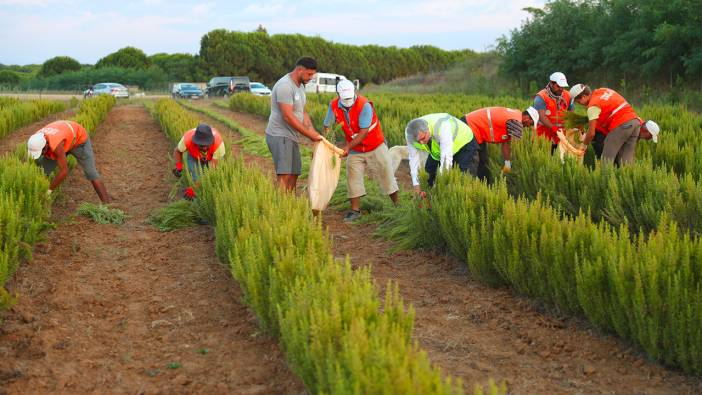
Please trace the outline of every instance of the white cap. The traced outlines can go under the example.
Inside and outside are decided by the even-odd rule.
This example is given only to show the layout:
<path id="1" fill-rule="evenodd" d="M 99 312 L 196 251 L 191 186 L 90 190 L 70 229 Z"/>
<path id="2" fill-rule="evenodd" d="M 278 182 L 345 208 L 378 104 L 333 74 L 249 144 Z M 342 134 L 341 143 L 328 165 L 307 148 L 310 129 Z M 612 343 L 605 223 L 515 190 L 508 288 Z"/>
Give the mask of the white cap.
<path id="1" fill-rule="evenodd" d="M 47 143 L 44 135 L 41 131 L 32 135 L 28 140 L 27 144 L 29 157 L 33 159 L 38 159 L 42 154 L 43 149 Z"/>
<path id="2" fill-rule="evenodd" d="M 574 99 L 584 91 L 586 86 L 583 84 L 576 84 L 571 88 L 569 92 L 572 99 L 573 98 Z"/>
<path id="3" fill-rule="evenodd" d="M 660 132 L 660 128 L 658 124 L 652 120 L 648 120 L 645 124 L 646 128 L 650 133 L 652 137 L 652 141 L 655 143 L 659 142 L 658 141 L 658 136 Z"/>
<path id="4" fill-rule="evenodd" d="M 569 86 L 567 82 L 566 77 L 562 72 L 555 72 L 549 76 L 551 82 L 556 82 L 560 87 L 565 88 Z"/>
<path id="5" fill-rule="evenodd" d="M 341 80 L 337 85 L 337 93 L 339 94 L 339 98 L 343 100 L 344 99 L 353 99 L 355 92 L 355 86 L 351 81 L 347 80 Z"/>
<path id="6" fill-rule="evenodd" d="M 530 107 L 525 110 L 529 113 L 534 123 L 533 127 L 534 127 L 535 129 L 538 124 L 539 118 L 539 114 L 537 110 L 533 107 Z"/>

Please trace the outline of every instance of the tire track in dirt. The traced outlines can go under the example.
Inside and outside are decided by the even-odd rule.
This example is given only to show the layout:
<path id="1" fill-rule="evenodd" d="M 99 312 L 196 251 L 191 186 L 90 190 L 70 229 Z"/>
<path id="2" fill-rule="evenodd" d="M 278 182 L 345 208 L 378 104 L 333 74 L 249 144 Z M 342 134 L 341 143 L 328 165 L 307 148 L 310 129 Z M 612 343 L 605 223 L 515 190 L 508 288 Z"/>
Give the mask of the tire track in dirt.
<path id="1" fill-rule="evenodd" d="M 9 152 L 13 152 L 19 144 L 26 142 L 29 137 L 47 124 L 57 120 L 67 119 L 75 115 L 75 111 L 72 109 L 50 115 L 40 120 L 32 123 L 16 130 L 3 138 L 0 139 L 0 156 Z"/>
<path id="2" fill-rule="evenodd" d="M 243 295 L 225 266 L 219 263 L 214 251 L 214 237 L 211 227 L 199 226 L 169 233 L 160 233 L 145 222 L 149 212 L 167 203 L 171 182 L 169 157 L 173 147 L 142 106 L 118 106 L 112 110 L 93 138 L 97 166 L 117 207 L 122 209 L 130 216 L 124 225 L 100 225 L 73 215 L 81 201 L 99 201 L 79 169 L 73 171 L 61 189 L 62 194 L 54 205 L 54 217 L 59 226 L 47 235 L 47 241 L 36 246 L 33 261 L 22 266 L 8 287 L 20 294 L 20 301 L 6 316 L 0 328 L 0 393 L 229 393 L 244 394 L 303 393 L 302 383 L 290 371 L 275 340 L 259 332 L 254 314 L 242 303 Z"/>
<path id="3" fill-rule="evenodd" d="M 445 372 L 463 380 L 469 394 L 473 384 L 483 382 L 489 377 L 507 382 L 514 394 L 548 393 L 553 394 L 592 393 L 634 394 L 702 394 L 702 380 L 668 369 L 646 359 L 644 355 L 617 337 L 601 333 L 582 319 L 554 314 L 528 299 L 519 296 L 507 289 L 493 289 L 471 279 L 463 263 L 445 254 L 418 251 L 390 252 L 394 244 L 371 237 L 376 231 L 376 225 L 350 225 L 343 222 L 343 213 L 327 210 L 324 220 L 334 244 L 334 252 L 338 258 L 350 256 L 353 267 L 370 266 L 377 285 L 383 288 L 389 280 L 397 282 L 404 300 L 416 309 L 415 337 L 427 352 L 432 362 L 438 364 Z M 206 102 L 197 104 L 228 116 L 243 126 L 260 133 L 264 133 L 266 120 L 248 113 L 245 117 Z M 272 163 L 266 166 L 272 173 Z"/>

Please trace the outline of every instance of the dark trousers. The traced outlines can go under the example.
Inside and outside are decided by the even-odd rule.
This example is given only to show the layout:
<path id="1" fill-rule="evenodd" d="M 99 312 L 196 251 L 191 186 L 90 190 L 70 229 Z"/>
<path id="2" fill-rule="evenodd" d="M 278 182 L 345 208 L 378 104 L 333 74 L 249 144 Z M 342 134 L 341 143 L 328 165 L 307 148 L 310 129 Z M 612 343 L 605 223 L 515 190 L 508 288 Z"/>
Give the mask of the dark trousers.
<path id="1" fill-rule="evenodd" d="M 490 176 L 488 167 L 489 159 L 488 143 L 486 142 L 481 143 L 483 144 L 479 144 L 478 159 L 479 159 L 477 169 L 477 177 L 482 180 L 489 181 Z"/>
<path id="2" fill-rule="evenodd" d="M 606 138 L 607 137 L 603 134 L 598 131 L 595 134 L 595 136 L 591 142 L 591 145 L 594 150 L 597 159 L 601 159 L 602 154 L 604 147 L 604 142 Z"/>
<path id="3" fill-rule="evenodd" d="M 473 160 L 475 155 L 478 150 L 478 145 L 475 139 L 473 139 L 456 152 L 453 157 L 453 166 L 458 166 L 461 172 L 465 172 L 470 171 L 471 174 L 475 175 L 475 171 L 473 167 Z M 430 187 L 433 186 L 436 176 L 437 170 L 439 166 L 440 162 L 436 160 L 430 155 L 425 164 L 425 171 L 429 174 L 428 183 Z"/>

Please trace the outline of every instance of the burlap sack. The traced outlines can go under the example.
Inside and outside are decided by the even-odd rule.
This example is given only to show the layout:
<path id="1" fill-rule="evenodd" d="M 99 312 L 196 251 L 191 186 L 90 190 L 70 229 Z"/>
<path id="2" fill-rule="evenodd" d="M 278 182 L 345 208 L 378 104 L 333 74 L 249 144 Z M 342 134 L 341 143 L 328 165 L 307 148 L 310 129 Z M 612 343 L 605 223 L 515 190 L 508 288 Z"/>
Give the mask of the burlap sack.
<path id="1" fill-rule="evenodd" d="M 586 146 L 580 142 L 580 129 L 568 129 L 564 131 L 562 129 L 557 131 L 557 135 L 559 138 L 558 148 L 561 161 L 565 161 L 565 157 L 571 157 L 576 159 L 581 164 L 583 161 Z"/>
<path id="2" fill-rule="evenodd" d="M 341 157 L 343 151 L 331 143 L 324 138 L 315 144 L 313 154 L 313 158 L 310 167 L 308 183 L 308 190 L 310 203 L 312 210 L 321 211 L 326 208 L 337 186 L 340 174 L 341 166 Z"/>

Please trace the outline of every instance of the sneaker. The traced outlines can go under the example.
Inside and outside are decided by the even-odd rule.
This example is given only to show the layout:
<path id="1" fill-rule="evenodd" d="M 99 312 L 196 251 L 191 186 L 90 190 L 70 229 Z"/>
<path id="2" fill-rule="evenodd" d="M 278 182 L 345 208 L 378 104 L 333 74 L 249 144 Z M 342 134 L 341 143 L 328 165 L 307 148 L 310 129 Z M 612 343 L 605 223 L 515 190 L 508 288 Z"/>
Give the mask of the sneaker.
<path id="1" fill-rule="evenodd" d="M 343 222 L 352 222 L 361 217 L 361 213 L 360 211 L 350 210 L 345 216 L 343 220 L 345 221 Z"/>

